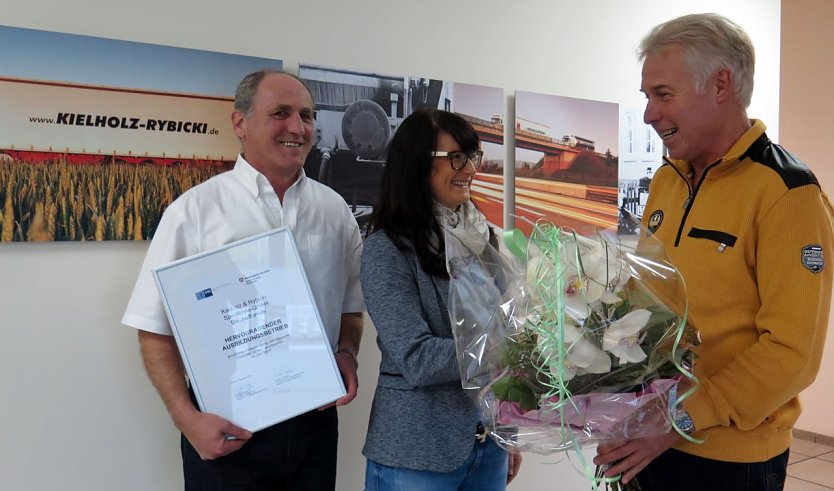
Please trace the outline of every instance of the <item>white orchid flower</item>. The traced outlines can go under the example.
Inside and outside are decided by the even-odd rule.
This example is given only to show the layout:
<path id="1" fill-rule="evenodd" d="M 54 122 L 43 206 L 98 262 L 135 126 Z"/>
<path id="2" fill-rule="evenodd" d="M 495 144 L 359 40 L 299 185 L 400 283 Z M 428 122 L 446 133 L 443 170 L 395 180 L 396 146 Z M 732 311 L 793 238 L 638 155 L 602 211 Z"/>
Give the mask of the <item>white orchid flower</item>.
<path id="1" fill-rule="evenodd" d="M 614 322 L 607 328 L 603 336 L 603 349 L 617 356 L 620 364 L 642 362 L 647 356 L 639 344 L 641 331 L 644 329 L 652 313 L 645 309 L 637 309 L 630 312 Z"/>
<path id="2" fill-rule="evenodd" d="M 610 305 L 616 305 L 623 300 L 615 294 L 613 290 L 624 284 L 630 276 L 627 266 L 621 261 L 617 248 L 604 242 L 595 242 L 591 247 L 584 243 L 580 244 L 581 264 L 581 272 L 577 269 L 576 258 L 568 258 L 565 265 L 567 286 L 566 290 L 565 305 L 566 312 L 574 318 L 579 320 L 587 318 L 591 312 L 591 306 L 597 302 Z"/>
<path id="3" fill-rule="evenodd" d="M 528 247 L 528 259 L 526 269 L 526 284 L 532 294 L 536 294 L 541 281 L 549 277 L 553 272 L 553 267 L 551 263 L 532 242 Z"/>
<path id="4" fill-rule="evenodd" d="M 555 278 L 561 278 L 561 286 L 564 290 L 564 312 L 572 319 L 580 322 L 588 317 L 592 311 L 592 305 L 598 302 L 609 305 L 615 305 L 623 301 L 612 291 L 627 281 L 629 277 L 628 269 L 621 259 L 617 247 L 605 241 L 598 241 L 577 237 L 576 249 L 573 245 L 561 247 L 557 259 L 549 257 L 533 242 L 529 243 L 526 281 L 534 301 L 541 301 L 548 296 L 548 289 L 556 288 Z M 575 257 L 578 249 L 581 258 Z"/>
<path id="5" fill-rule="evenodd" d="M 600 300 L 603 304 L 610 305 L 614 305 L 619 304 L 623 300 L 617 295 L 609 290 L 605 290 L 601 296 Z"/>
<path id="6" fill-rule="evenodd" d="M 576 274 L 571 274 L 566 282 L 566 291 L 564 299 L 564 307 L 565 313 L 573 319 L 580 321 L 584 320 L 590 315 L 591 311 L 589 304 L 594 301 L 588 295 L 587 289 L 588 281 L 583 281 L 580 276 Z"/>
<path id="7" fill-rule="evenodd" d="M 582 255 L 582 264 L 584 272 L 589 280 L 589 291 L 594 291 L 593 300 L 599 299 L 605 291 L 611 291 L 624 284 L 630 276 L 628 269 L 622 260 L 617 246 L 604 241 L 596 243 L 590 251 Z"/>
<path id="8" fill-rule="evenodd" d="M 611 359 L 608 354 L 598 348 L 584 337 L 578 327 L 566 322 L 563 327 L 564 337 L 562 341 L 565 350 L 564 363 L 560 366 L 558 356 L 558 346 L 552 346 L 558 342 L 556 336 L 539 336 L 537 341 L 539 349 L 549 365 L 551 373 L 558 377 L 561 371 L 564 382 L 570 380 L 576 376 L 588 373 L 608 373 L 611 368 Z"/>

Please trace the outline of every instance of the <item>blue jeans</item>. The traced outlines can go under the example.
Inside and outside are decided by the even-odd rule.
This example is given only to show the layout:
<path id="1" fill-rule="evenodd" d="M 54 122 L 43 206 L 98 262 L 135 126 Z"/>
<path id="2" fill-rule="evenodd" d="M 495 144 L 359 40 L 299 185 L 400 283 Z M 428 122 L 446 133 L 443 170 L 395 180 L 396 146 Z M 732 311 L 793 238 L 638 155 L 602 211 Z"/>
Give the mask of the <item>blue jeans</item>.
<path id="1" fill-rule="evenodd" d="M 442 472 L 422 471 L 403 468 L 385 466 L 368 459 L 366 469 L 365 491 L 505 491 L 508 468 L 508 454 L 495 443 L 490 437 L 483 443 L 473 441 L 473 449 L 466 461 L 458 468 L 450 472 Z"/>
<path id="2" fill-rule="evenodd" d="M 670 448 L 653 461 L 636 476 L 642 491 L 700 491 L 704 490 L 717 491 L 782 491 L 784 484 L 789 453 L 788 449 L 781 454 L 766 461 L 751 463 L 739 463 L 719 461 L 695 456 Z"/>

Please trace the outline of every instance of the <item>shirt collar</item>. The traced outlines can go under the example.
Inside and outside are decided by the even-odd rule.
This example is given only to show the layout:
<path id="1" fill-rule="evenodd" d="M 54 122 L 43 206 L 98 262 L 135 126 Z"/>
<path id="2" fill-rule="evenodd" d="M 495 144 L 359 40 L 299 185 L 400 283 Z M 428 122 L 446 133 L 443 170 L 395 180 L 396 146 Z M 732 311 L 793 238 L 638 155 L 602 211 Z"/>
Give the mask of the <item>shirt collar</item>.
<path id="1" fill-rule="evenodd" d="M 238 154 L 233 172 L 235 176 L 243 185 L 252 196 L 254 198 L 258 198 L 263 197 L 265 193 L 274 193 L 272 186 L 263 174 L 258 171 L 244 158 L 242 154 Z M 289 189 L 297 187 L 300 191 L 306 183 L 306 174 L 302 168 L 297 179 Z"/>
<path id="2" fill-rule="evenodd" d="M 760 120 L 750 119 L 751 126 L 731 147 L 719 161 L 715 170 L 710 171 L 710 175 L 715 175 L 717 170 L 725 168 L 740 160 L 750 148 L 766 131 L 766 124 Z M 683 160 L 671 159 L 664 156 L 664 161 L 677 169 L 684 176 L 690 175 L 692 171 L 692 165 L 687 161 Z"/>
<path id="3" fill-rule="evenodd" d="M 754 120 L 750 120 L 751 126 L 733 145 L 724 156 L 722 160 L 729 161 L 735 161 L 741 159 L 744 154 L 748 152 L 753 143 L 757 141 L 766 130 L 766 126 L 762 121 L 753 119 Z"/>

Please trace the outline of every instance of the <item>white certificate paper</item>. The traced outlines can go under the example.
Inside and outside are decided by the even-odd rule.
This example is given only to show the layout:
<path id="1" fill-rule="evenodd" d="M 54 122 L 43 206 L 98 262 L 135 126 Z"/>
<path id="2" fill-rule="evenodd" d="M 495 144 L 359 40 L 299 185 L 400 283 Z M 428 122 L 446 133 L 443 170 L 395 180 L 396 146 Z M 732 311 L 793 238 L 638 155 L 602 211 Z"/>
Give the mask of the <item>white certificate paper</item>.
<path id="1" fill-rule="evenodd" d="M 290 228 L 283 227 L 156 268 L 153 272 L 187 372 L 201 410 L 219 415 L 242 427 L 254 432 L 334 401 L 346 393 L 345 388 L 311 291 Z"/>

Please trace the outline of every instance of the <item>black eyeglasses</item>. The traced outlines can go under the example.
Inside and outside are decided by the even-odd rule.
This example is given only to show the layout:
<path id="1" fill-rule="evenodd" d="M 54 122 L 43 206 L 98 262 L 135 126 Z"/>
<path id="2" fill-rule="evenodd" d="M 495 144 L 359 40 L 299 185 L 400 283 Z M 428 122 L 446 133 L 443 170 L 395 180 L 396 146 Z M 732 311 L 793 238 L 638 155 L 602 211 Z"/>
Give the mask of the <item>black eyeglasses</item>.
<path id="1" fill-rule="evenodd" d="M 449 158 L 451 166 L 454 170 L 460 170 L 464 168 L 469 160 L 471 161 L 476 169 L 480 168 L 483 156 L 483 152 L 479 150 L 470 152 L 456 151 L 451 152 L 439 151 L 435 151 L 431 153 L 431 157 L 444 157 Z"/>

